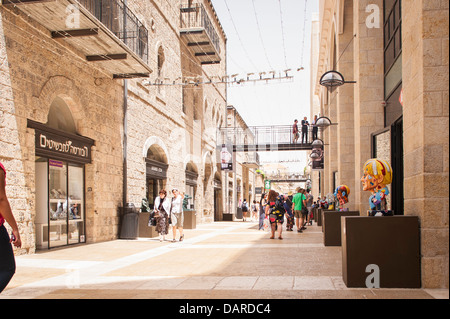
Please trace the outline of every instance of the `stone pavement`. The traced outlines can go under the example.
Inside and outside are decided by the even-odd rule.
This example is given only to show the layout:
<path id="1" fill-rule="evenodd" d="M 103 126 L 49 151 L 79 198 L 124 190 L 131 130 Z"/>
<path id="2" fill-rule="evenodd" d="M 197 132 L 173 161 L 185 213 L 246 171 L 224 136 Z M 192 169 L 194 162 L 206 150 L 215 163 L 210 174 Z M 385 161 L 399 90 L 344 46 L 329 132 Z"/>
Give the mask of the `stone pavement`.
<path id="1" fill-rule="evenodd" d="M 16 257 L 17 271 L 6 290 L 0 295 L 0 299 L 156 299 L 350 299 L 436 299 L 448 298 L 448 290 L 402 289 L 348 289 L 342 280 L 341 247 L 324 247 L 321 228 L 312 225 L 302 233 L 283 231 L 284 239 L 269 239 L 269 233 L 257 230 L 257 223 L 235 221 L 197 225 L 195 230 L 185 230 L 185 240 L 181 242 L 161 242 L 157 239 L 119 240 L 40 252 L 33 255 Z M 171 232 L 167 238 L 172 238 Z"/>

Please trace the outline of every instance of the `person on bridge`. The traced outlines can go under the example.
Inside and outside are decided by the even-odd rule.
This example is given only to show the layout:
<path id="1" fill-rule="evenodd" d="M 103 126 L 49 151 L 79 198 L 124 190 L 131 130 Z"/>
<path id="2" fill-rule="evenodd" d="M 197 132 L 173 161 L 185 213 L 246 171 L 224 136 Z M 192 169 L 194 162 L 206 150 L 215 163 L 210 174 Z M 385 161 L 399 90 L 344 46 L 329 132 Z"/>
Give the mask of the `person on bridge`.
<path id="1" fill-rule="evenodd" d="M 307 143 L 308 143 L 308 130 L 309 124 L 306 116 L 305 116 L 301 123 L 302 127 L 302 144 Z"/>
<path id="2" fill-rule="evenodd" d="M 293 129 L 293 143 L 297 143 L 297 142 L 299 138 L 299 134 L 298 123 L 297 125 L 298 121 L 297 119 L 294 120 Z"/>
<path id="3" fill-rule="evenodd" d="M 0 162 L 0 293 L 5 289 L 13 276 L 16 268 L 14 255 L 11 243 L 12 243 L 17 247 L 21 247 L 21 240 L 17 224 L 8 201 L 5 188 L 6 184 L 6 171 L 3 165 Z M 12 227 L 12 236 L 11 239 L 4 225 L 5 221 Z"/>

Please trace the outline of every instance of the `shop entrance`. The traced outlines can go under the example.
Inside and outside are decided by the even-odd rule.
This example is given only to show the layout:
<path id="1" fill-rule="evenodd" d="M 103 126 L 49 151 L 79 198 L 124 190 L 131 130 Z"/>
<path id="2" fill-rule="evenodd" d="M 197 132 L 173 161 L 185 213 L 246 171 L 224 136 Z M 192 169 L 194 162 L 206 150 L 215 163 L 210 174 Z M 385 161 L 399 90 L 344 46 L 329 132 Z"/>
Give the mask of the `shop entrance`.
<path id="1" fill-rule="evenodd" d="M 36 249 L 47 249 L 86 242 L 85 207 L 85 165 L 91 162 L 91 147 L 95 144 L 92 139 L 78 135 L 75 123 L 70 110 L 64 99 L 57 97 L 51 105 L 46 124 L 28 120 L 27 127 L 35 130 L 35 207 Z"/>

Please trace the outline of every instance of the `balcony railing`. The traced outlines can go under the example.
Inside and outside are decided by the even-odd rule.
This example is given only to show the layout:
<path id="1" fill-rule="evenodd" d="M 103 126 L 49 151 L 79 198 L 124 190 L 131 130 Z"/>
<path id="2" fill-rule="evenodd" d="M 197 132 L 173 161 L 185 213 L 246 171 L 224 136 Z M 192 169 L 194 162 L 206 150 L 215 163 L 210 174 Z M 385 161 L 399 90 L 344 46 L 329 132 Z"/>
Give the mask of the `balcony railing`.
<path id="1" fill-rule="evenodd" d="M 29 17 L 49 30 L 53 39 L 57 41 L 64 41 L 78 50 L 85 55 L 87 61 L 103 68 L 115 78 L 148 77 L 152 71 L 148 64 L 148 31 L 135 15 L 125 4 L 123 0 L 1 0 L 2 5 L 8 8 L 16 8 L 22 11 Z"/>
<path id="2" fill-rule="evenodd" d="M 182 34 L 191 36 L 188 42 L 188 46 L 197 47 L 198 49 L 195 54 L 196 56 L 201 57 L 210 58 L 210 61 L 201 61 L 207 63 L 213 61 L 212 63 L 218 63 L 220 60 L 220 39 L 216 31 L 212 22 L 209 17 L 205 8 L 202 4 L 197 3 L 195 4 L 182 4 L 180 11 L 180 29 L 182 30 Z M 198 37 L 194 36 L 198 34 Z"/>
<path id="3" fill-rule="evenodd" d="M 124 4 L 122 0 L 76 0 L 100 21 L 126 45 L 146 63 L 148 63 L 148 31 L 145 26 L 141 23 L 132 11 Z"/>

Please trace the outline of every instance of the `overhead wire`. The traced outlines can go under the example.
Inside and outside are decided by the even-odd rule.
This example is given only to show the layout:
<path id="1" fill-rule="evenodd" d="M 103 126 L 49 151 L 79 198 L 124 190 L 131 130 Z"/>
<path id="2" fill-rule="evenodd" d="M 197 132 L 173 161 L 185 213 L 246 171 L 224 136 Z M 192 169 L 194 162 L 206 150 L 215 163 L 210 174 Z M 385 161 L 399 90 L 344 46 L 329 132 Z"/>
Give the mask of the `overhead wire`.
<path id="1" fill-rule="evenodd" d="M 273 68 L 271 64 L 269 57 L 268 59 L 267 51 L 265 47 L 261 32 L 261 27 L 260 29 L 259 21 L 257 13 L 255 4 L 255 0 L 252 0 L 253 10 L 254 10 L 255 18 L 258 30 L 259 37 L 262 44 L 262 45 L 266 59 L 270 69 L 273 70 Z"/>
<path id="2" fill-rule="evenodd" d="M 280 16 L 281 28 L 282 36 L 282 40 L 284 55 L 285 65 L 287 69 L 288 67 L 286 51 L 285 40 L 284 29 L 283 16 L 282 9 L 281 0 L 278 0 L 279 6 Z"/>
<path id="3" fill-rule="evenodd" d="M 256 70 L 258 69 L 253 62 L 253 61 L 250 57 L 240 36 L 235 23 L 234 22 L 231 12 L 231 11 L 227 3 L 227 0 L 223 0 L 224 2 L 230 17 L 230 20 L 233 26 L 239 41 L 246 56 L 253 68 Z"/>

